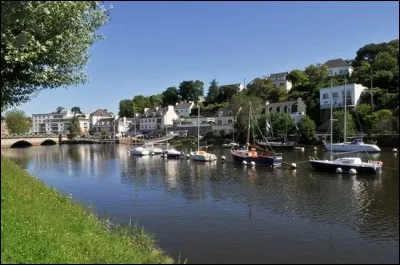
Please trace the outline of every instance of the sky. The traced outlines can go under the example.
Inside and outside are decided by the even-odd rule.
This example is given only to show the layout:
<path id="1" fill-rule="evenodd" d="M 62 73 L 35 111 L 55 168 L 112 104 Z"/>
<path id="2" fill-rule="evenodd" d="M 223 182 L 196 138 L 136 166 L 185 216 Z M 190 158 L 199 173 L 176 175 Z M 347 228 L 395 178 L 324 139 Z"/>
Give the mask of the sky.
<path id="1" fill-rule="evenodd" d="M 75 106 L 80 107 L 83 112 L 90 113 L 100 108 L 118 114 L 120 100 L 131 99 L 137 95 L 148 96 L 161 93 L 171 86 L 178 87 L 180 82 L 187 80 L 200 80 L 204 82 L 204 95 L 206 95 L 211 81 L 215 78 L 220 85 L 247 82 L 270 73 L 290 71 L 294 69 L 304 70 L 306 66 L 338 58 L 353 59 L 358 49 L 367 44 L 386 42 L 399 38 L 399 2 L 394 2 L 263 2 L 198 2 L 118 2 L 110 1 L 105 5 L 112 4 L 111 21 L 99 30 L 107 39 L 95 43 L 91 50 L 91 57 L 87 66 L 89 79 L 88 84 L 42 91 L 30 101 L 17 107 L 30 116 L 34 113 L 50 113 L 60 106 L 68 110 Z"/>

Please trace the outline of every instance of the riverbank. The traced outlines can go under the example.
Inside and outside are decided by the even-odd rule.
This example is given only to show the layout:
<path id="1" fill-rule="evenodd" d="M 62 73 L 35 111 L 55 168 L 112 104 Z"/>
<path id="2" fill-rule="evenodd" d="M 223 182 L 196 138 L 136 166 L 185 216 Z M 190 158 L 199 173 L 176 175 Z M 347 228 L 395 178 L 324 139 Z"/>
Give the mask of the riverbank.
<path id="1" fill-rule="evenodd" d="M 64 195 L 49 187 L 23 170 L 20 166 L 2 156 L 1 163 L 1 263 L 132 263 L 147 263 L 170 264 L 174 261 L 154 245 L 154 240 L 140 228 L 134 227 L 113 227 L 106 221 L 101 221 L 91 211 Z"/>

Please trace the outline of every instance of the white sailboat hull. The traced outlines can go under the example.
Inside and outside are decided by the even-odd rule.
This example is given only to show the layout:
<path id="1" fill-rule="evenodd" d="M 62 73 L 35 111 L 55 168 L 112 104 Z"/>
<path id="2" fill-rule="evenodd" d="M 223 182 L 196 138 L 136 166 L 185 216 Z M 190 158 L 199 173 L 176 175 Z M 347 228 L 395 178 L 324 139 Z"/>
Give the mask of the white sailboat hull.
<path id="1" fill-rule="evenodd" d="M 150 154 L 150 152 L 144 148 L 142 147 L 137 147 L 130 150 L 130 152 L 131 155 L 141 156 L 145 156 Z"/>
<path id="2" fill-rule="evenodd" d="M 324 145 L 327 151 L 333 150 L 331 151 L 334 152 L 380 152 L 381 150 L 377 145 L 371 144 L 367 144 L 363 143 L 359 144 L 345 143 L 336 143 L 332 144 L 326 143 Z"/>
<path id="3" fill-rule="evenodd" d="M 211 162 L 217 160 L 217 159 L 216 155 L 202 151 L 199 151 L 191 154 L 192 160 L 196 161 L 207 162 Z"/>

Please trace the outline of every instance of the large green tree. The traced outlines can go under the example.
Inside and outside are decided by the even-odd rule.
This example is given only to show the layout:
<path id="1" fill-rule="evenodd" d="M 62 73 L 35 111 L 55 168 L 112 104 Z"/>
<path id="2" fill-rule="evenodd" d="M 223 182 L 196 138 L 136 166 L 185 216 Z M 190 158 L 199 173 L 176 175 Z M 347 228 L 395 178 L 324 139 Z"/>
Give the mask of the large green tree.
<path id="1" fill-rule="evenodd" d="M 165 107 L 169 105 L 175 105 L 178 101 L 179 103 L 179 95 L 178 91 L 176 87 L 168 87 L 162 94 L 162 98 L 163 100 L 162 105 Z"/>
<path id="2" fill-rule="evenodd" d="M 309 65 L 309 66 L 305 68 L 305 72 L 311 85 L 315 87 L 323 87 L 325 82 L 328 77 L 329 71 L 327 66 L 323 64 L 318 64 L 316 65 Z"/>
<path id="3" fill-rule="evenodd" d="M 288 74 L 287 79 L 292 82 L 293 87 L 305 85 L 307 85 L 309 82 L 308 76 L 305 73 L 305 72 L 298 69 L 294 69 Z"/>
<path id="4" fill-rule="evenodd" d="M 126 100 L 121 100 L 119 103 L 119 111 L 118 115 L 121 117 L 126 117 L 131 118 L 135 117 L 135 110 L 133 101 L 129 99 L 124 99 Z"/>
<path id="5" fill-rule="evenodd" d="M 6 111 L 5 116 L 5 120 L 7 124 L 8 130 L 12 133 L 25 133 L 29 131 L 32 126 L 33 123 L 31 118 L 26 116 L 24 112 L 25 111 L 13 109 L 15 110 Z"/>
<path id="6" fill-rule="evenodd" d="M 191 81 L 184 81 L 180 83 L 179 88 L 179 93 L 180 97 L 182 100 L 191 101 L 195 101 L 195 102 L 199 101 L 200 97 L 202 97 L 204 92 L 203 91 L 204 82 L 198 80 L 194 81 L 190 80 Z"/>
<path id="7" fill-rule="evenodd" d="M 249 95 L 253 95 L 259 97 L 263 100 L 267 100 L 269 96 L 269 94 L 274 87 L 274 84 L 269 80 L 262 78 L 256 78 L 250 82 L 247 86 L 247 92 Z"/>
<path id="8" fill-rule="evenodd" d="M 56 113 L 61 113 L 65 108 L 60 106 L 58 108 L 57 106 Z"/>
<path id="9" fill-rule="evenodd" d="M 142 113 L 144 112 L 144 108 L 150 108 L 152 107 L 152 103 L 150 102 L 150 98 L 142 95 L 138 95 L 134 97 L 133 100 L 132 99 L 134 105 L 135 113 Z"/>
<path id="10" fill-rule="evenodd" d="M 239 92 L 239 85 L 241 84 L 232 84 L 228 85 L 221 85 L 219 88 L 219 92 L 217 96 L 216 101 L 218 103 L 228 102 L 235 94 Z"/>
<path id="11" fill-rule="evenodd" d="M 297 126 L 298 126 L 298 129 L 302 135 L 303 136 L 308 140 L 309 140 L 315 135 L 316 131 L 316 126 L 314 121 L 308 116 L 304 116 L 299 122 Z"/>
<path id="12" fill-rule="evenodd" d="M 77 136 L 77 135 L 81 133 L 81 130 L 79 122 L 79 118 L 77 117 L 72 117 L 69 124 L 68 130 L 70 134 L 71 134 L 73 138 Z"/>
<path id="13" fill-rule="evenodd" d="M 209 87 L 205 102 L 208 104 L 212 104 L 216 103 L 217 98 L 219 93 L 219 89 L 218 82 L 214 78 L 210 83 L 210 87 Z"/>
<path id="14" fill-rule="evenodd" d="M 82 112 L 80 108 L 81 107 L 75 106 L 71 108 L 71 112 L 72 112 L 76 114 L 82 114 Z"/>
<path id="15" fill-rule="evenodd" d="M 333 140 L 337 142 L 343 142 L 344 132 L 344 111 L 340 110 L 341 111 L 334 111 L 333 114 L 333 119 L 335 120 L 333 123 Z M 346 114 L 346 138 L 349 137 L 356 135 L 356 127 L 351 115 L 348 111 Z M 344 140 L 347 141 L 347 139 Z"/>
<path id="16" fill-rule="evenodd" d="M 87 78 L 85 67 L 89 57 L 89 48 L 102 37 L 98 32 L 99 28 L 109 20 L 109 11 L 98 1 L 1 1 L 1 91 L 2 105 L 14 106 L 26 102 L 41 90 L 45 89 L 70 86 L 86 82 Z"/>

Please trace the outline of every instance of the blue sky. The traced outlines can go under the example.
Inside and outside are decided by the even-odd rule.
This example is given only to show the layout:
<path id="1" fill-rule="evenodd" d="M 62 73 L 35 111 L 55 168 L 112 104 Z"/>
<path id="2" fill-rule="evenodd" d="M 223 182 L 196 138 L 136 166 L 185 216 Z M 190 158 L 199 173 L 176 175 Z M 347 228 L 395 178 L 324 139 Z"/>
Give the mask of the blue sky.
<path id="1" fill-rule="evenodd" d="M 170 86 L 178 86 L 182 80 L 200 80 L 205 83 L 204 94 L 208 91 L 209 82 L 215 78 L 221 84 L 248 82 L 269 73 L 303 69 L 310 64 L 323 63 L 330 59 L 341 58 L 345 59 L 354 58 L 358 49 L 369 43 L 387 42 L 399 37 L 399 3 L 395 2 L 106 2 L 113 5 L 110 22 L 99 30 L 105 35 L 106 39 L 95 44 L 92 48 L 92 56 L 88 65 L 89 83 L 82 85 L 43 91 L 29 102 L 19 106 L 27 114 L 53 112 L 59 106 L 69 109 L 74 106 L 79 106 L 83 112 L 90 113 L 99 108 L 105 108 L 117 114 L 120 100 L 131 99 L 136 95 L 151 95 L 160 93 Z"/>

